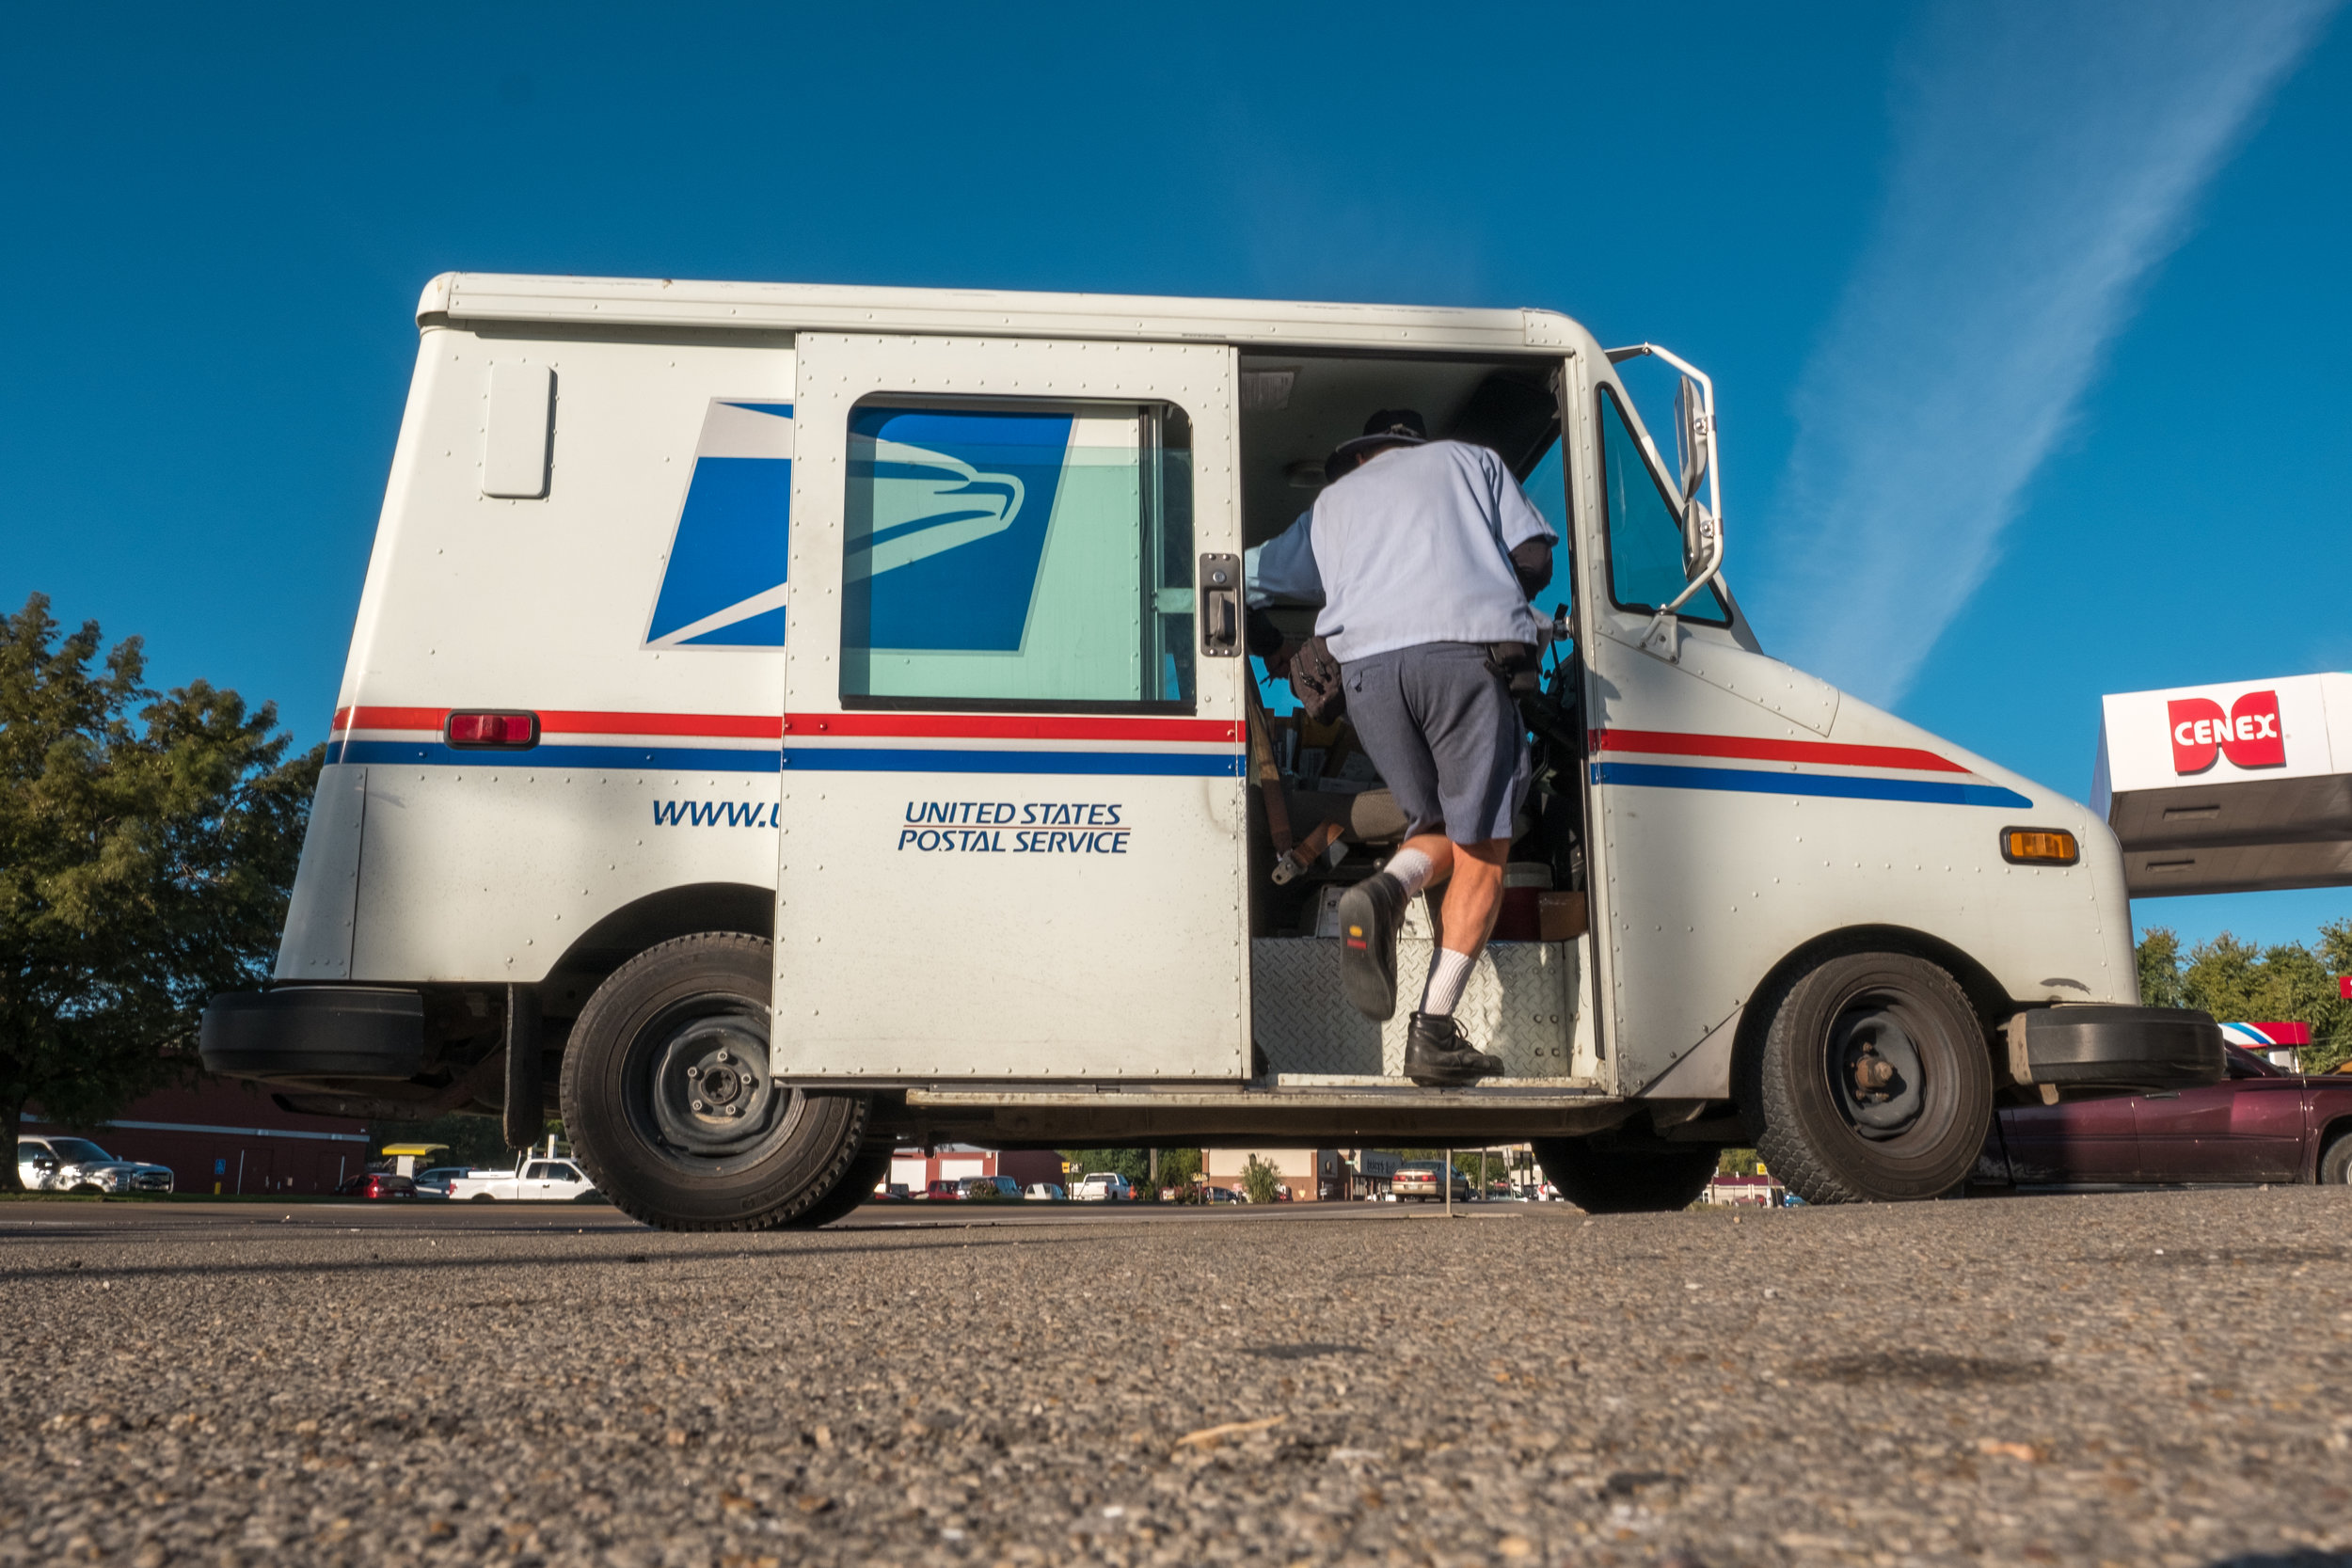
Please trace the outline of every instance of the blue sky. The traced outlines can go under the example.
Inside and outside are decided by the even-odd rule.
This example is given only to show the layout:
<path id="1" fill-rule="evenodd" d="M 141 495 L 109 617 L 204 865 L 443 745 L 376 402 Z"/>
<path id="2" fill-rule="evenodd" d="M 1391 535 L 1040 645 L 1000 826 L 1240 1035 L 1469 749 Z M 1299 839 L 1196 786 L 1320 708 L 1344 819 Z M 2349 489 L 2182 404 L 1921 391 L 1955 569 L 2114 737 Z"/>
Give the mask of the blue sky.
<path id="1" fill-rule="evenodd" d="M 1730 572 L 1772 646 L 2030 776 L 2087 795 L 2101 692 L 2352 667 L 2342 475 L 2352 465 L 2351 309 L 2343 282 L 2352 226 L 2352 35 L 2324 0 L 2246 3 L 1452 8 L 1406 29 L 1362 7 L 928 8 L 481 6 L 430 19 L 389 8 L 59 7 L 13 18 L 0 74 L 11 320 L 0 385 L 0 603 L 45 590 L 62 616 L 146 636 L 159 683 L 202 676 L 279 704 L 305 742 L 325 734 L 414 350 L 413 301 L 437 271 L 501 270 L 1553 306 L 1612 341 L 1658 340 L 1708 367 L 1723 403 Z M 2142 902 L 2140 921 L 2283 941 L 2352 910 L 2352 892 Z"/>

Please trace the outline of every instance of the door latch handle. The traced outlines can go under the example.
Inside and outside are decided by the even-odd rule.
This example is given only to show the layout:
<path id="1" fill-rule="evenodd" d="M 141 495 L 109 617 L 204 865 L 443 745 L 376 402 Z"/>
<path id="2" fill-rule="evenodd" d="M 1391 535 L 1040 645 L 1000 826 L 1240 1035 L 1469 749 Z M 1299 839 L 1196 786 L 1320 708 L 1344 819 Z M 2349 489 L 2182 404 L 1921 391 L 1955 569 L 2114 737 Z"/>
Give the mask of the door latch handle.
<path id="1" fill-rule="evenodd" d="M 1242 597 L 1243 575 L 1241 559 L 1234 554 L 1201 554 L 1199 564 L 1201 650 L 1204 657 L 1237 657 L 1242 650 Z"/>

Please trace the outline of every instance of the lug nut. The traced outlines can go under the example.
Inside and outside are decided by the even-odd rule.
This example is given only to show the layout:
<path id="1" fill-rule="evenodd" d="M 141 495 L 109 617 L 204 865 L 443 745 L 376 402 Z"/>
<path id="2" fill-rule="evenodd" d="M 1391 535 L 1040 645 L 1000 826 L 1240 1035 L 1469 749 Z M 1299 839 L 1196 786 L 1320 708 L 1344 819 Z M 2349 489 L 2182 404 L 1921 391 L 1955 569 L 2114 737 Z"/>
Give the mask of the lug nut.
<path id="1" fill-rule="evenodd" d="M 723 1048 L 716 1053 L 715 1059 L 718 1063 L 724 1064 L 732 1060 L 730 1053 Z"/>
<path id="2" fill-rule="evenodd" d="M 705 1101 L 697 1098 L 690 1101 L 690 1108 L 696 1113 L 702 1113 L 707 1109 Z"/>

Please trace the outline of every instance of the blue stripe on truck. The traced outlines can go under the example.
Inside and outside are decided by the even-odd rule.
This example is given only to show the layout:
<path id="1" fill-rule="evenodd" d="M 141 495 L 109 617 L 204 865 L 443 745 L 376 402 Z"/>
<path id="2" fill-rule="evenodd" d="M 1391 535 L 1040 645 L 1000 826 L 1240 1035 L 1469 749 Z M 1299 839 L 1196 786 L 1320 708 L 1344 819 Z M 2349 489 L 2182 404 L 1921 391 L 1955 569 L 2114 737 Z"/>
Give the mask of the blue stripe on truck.
<path id="1" fill-rule="evenodd" d="M 2017 792 L 1996 785 L 1948 782 L 1614 762 L 1591 764 L 1592 783 L 1653 787 L 1772 794 L 2031 810 L 2034 802 Z"/>
<path id="2" fill-rule="evenodd" d="M 1025 751 L 962 751 L 884 748 L 824 748 L 791 751 L 787 765 L 792 770 L 1018 774 L 1241 777 L 1243 753 L 1238 751 L 1213 752 L 1057 752 Z"/>
<path id="3" fill-rule="evenodd" d="M 1241 777 L 1242 752 L 1066 752 L 877 748 L 805 748 L 791 752 L 788 768 L 803 771 L 913 772 L 959 774 Z M 355 739 L 343 743 L 334 761 L 349 764 L 429 766 L 508 769 L 516 768 L 658 769 L 773 772 L 785 765 L 774 749 L 543 745 L 521 751 L 454 749 L 440 743 Z"/>

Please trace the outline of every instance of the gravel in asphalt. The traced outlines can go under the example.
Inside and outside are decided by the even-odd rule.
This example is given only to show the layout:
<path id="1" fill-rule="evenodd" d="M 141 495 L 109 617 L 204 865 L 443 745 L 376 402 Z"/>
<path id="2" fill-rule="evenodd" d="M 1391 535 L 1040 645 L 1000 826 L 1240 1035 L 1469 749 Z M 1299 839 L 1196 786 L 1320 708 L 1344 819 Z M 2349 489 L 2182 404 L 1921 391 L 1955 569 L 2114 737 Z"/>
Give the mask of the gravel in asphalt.
<path id="1" fill-rule="evenodd" d="M 2352 1564 L 2352 1193 L 2284 1189 L 1588 1218 L 1564 1206 L 1493 1206 L 1458 1218 L 1390 1207 L 1184 1212 L 866 1210 L 834 1230 L 739 1238 L 656 1234 L 603 1211 L 13 1203 L 0 1207 L 0 1563 L 694 1563 L 1330 1562 Z"/>

